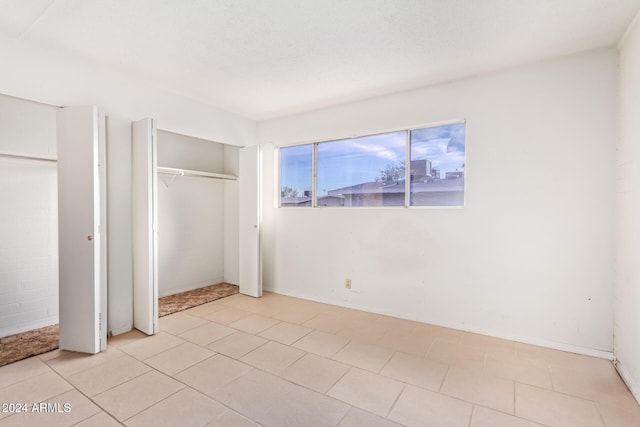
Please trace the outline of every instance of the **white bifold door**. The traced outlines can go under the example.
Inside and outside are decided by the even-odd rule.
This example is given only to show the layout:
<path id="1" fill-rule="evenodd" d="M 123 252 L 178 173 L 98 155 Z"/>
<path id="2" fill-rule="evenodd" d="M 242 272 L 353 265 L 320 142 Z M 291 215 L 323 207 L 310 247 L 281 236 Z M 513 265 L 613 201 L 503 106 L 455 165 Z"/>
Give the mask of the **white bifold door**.
<path id="1" fill-rule="evenodd" d="M 261 167 L 261 154 L 259 145 L 239 148 L 239 175 L 238 179 L 239 199 L 239 293 L 255 297 L 262 297 L 262 274 L 260 236 L 261 220 L 261 193 L 260 189 Z"/>
<path id="2" fill-rule="evenodd" d="M 134 327 L 150 336 L 158 332 L 158 272 L 157 183 L 157 131 L 154 119 L 144 119 L 132 124 L 132 221 L 133 243 L 133 283 Z"/>
<path id="3" fill-rule="evenodd" d="M 57 121 L 58 184 L 59 286 L 59 349 L 95 354 L 106 349 L 106 286 L 107 282 L 106 235 L 106 174 L 105 117 L 96 106 L 63 108 L 58 111 Z"/>

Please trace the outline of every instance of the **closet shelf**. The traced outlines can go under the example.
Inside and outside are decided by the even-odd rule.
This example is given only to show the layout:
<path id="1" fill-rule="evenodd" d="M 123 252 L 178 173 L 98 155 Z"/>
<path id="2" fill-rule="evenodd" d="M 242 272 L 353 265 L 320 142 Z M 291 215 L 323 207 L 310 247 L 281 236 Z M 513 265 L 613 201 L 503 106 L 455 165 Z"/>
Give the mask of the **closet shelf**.
<path id="1" fill-rule="evenodd" d="M 33 160 L 53 162 L 57 162 L 56 158 L 52 156 L 37 156 L 25 153 L 9 152 L 0 151 L 0 157 L 7 158 L 18 159 Z"/>
<path id="2" fill-rule="evenodd" d="M 157 166 L 157 172 L 161 174 L 175 175 L 182 176 L 189 176 L 209 178 L 215 179 L 234 180 L 238 178 L 233 175 L 206 172 L 193 170 L 181 169 L 167 167 L 163 167 Z"/>

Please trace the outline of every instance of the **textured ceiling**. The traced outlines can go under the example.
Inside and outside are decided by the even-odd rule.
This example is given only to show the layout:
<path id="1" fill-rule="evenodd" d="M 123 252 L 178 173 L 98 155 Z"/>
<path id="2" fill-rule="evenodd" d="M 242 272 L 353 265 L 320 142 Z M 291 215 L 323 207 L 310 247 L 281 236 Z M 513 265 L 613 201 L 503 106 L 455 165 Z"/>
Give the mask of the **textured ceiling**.
<path id="1" fill-rule="evenodd" d="M 504 67 L 615 44 L 640 8 L 639 0 L 215 0 L 0 0 L 0 33 L 5 36 L 36 44 L 55 54 L 74 56 L 170 92 L 256 120 L 268 119 L 437 83 Z"/>

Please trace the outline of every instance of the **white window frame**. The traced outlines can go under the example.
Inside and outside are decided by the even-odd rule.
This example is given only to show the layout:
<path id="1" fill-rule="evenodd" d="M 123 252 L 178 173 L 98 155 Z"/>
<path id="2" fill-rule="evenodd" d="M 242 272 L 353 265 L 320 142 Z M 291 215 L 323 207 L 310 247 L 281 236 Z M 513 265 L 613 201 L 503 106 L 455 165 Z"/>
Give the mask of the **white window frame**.
<path id="1" fill-rule="evenodd" d="M 324 206 L 321 209 L 405 209 L 409 208 L 414 209 L 462 209 L 466 207 L 466 200 L 467 194 L 466 185 L 468 173 L 466 168 L 467 148 L 467 136 L 465 128 L 465 171 L 464 175 L 465 183 L 465 187 L 463 197 L 463 204 L 456 206 L 411 206 L 411 184 L 410 180 L 411 162 L 411 132 L 417 130 L 459 124 L 466 124 L 466 119 L 454 119 L 445 121 L 431 122 L 426 124 L 391 130 L 359 135 L 355 134 L 341 138 L 333 138 L 295 143 L 284 146 L 276 146 L 276 152 L 274 156 L 274 164 L 277 171 L 277 178 L 275 182 L 276 187 L 274 204 L 276 208 L 282 208 L 281 185 L 282 187 L 281 152 L 282 149 L 298 146 L 308 145 L 312 145 L 312 193 L 311 206 L 299 207 L 294 209 L 312 209 L 317 208 L 317 153 L 318 145 L 322 143 L 339 142 L 339 141 L 394 133 L 405 132 L 406 136 L 405 161 L 405 195 L 404 206 L 344 206 L 340 207 Z"/>

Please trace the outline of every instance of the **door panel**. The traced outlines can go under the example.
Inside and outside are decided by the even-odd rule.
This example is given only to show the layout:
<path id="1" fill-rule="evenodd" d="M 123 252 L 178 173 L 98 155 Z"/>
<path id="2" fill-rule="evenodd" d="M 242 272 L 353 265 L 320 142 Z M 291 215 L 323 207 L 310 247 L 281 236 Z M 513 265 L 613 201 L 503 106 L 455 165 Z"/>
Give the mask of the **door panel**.
<path id="1" fill-rule="evenodd" d="M 131 121 L 114 116 L 106 116 L 108 183 L 107 187 L 108 212 L 107 216 L 108 228 L 108 293 L 107 331 L 115 335 L 130 331 L 133 324 L 133 290 L 131 217 L 132 213 L 131 198 Z"/>
<path id="2" fill-rule="evenodd" d="M 132 220 L 133 242 L 133 281 L 134 327 L 150 336 L 158 332 L 158 269 L 157 262 L 158 258 L 157 229 L 157 140 L 155 120 L 151 119 L 144 119 L 132 124 L 132 203 L 133 213 Z"/>
<path id="3" fill-rule="evenodd" d="M 255 297 L 262 297 L 262 276 L 260 244 L 261 210 L 260 184 L 261 168 L 260 150 L 258 146 L 252 146 L 239 149 L 239 175 L 238 179 L 239 197 L 239 293 Z"/>
<path id="4" fill-rule="evenodd" d="M 60 109 L 57 118 L 59 258 L 59 349 L 89 353 L 96 353 L 106 348 L 106 251 L 106 239 L 104 215 L 106 210 L 105 185 L 104 181 L 105 173 L 104 117 L 95 106 L 87 107 L 72 107 Z"/>

